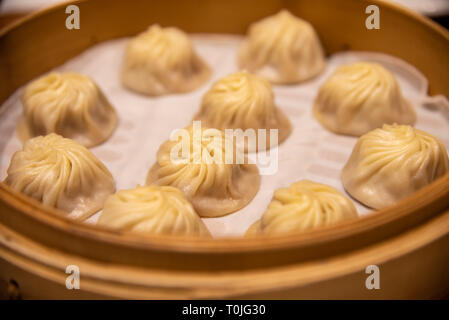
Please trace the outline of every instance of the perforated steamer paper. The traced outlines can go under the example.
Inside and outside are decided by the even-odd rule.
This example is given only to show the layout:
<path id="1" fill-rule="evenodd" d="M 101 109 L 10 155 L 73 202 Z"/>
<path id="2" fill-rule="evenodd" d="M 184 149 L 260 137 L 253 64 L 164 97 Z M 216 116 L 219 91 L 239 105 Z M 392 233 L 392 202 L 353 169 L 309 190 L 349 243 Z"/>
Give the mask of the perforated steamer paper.
<path id="1" fill-rule="evenodd" d="M 313 102 L 319 87 L 338 65 L 360 61 L 372 61 L 380 63 L 394 73 L 401 87 L 404 96 L 411 101 L 417 111 L 418 119 L 415 127 L 435 135 L 449 148 L 449 103 L 444 96 L 427 97 L 427 80 L 418 70 L 401 60 L 384 54 L 364 52 L 343 52 L 328 57 L 326 69 L 319 77 L 301 84 L 285 86 L 273 86 L 277 105 L 285 112 L 292 122 L 293 130 L 289 138 L 278 147 L 278 164 L 275 174 L 262 176 L 260 190 L 250 204 L 241 210 L 223 217 L 203 219 L 214 237 L 243 235 L 249 226 L 262 215 L 270 200 L 275 189 L 288 186 L 295 181 L 306 179 L 330 185 L 343 192 L 340 176 L 343 167 L 357 141 L 356 137 L 337 135 L 324 129 L 312 115 Z M 119 117 L 118 127 L 109 140 L 91 150 L 108 168 L 114 176 L 117 190 L 131 188 L 138 184 L 144 185 L 148 170 L 154 164 L 159 146 L 168 138 L 173 130 L 186 127 L 200 107 L 202 96 L 217 79 L 238 70 L 236 59 L 237 50 L 242 40 L 241 36 L 196 34 L 191 36 L 197 51 L 213 70 L 212 78 L 199 89 L 191 93 L 165 96 L 153 98 L 137 94 L 122 87 L 120 80 L 120 69 L 124 51 L 128 38 L 107 41 L 94 46 L 52 71 L 73 71 L 87 75 L 94 79 L 116 109 Z M 16 132 L 16 126 L 22 111 L 20 96 L 22 92 L 21 87 L 2 105 L 0 117 L 0 180 L 4 179 L 12 154 L 22 148 Z M 369 209 L 354 201 L 360 215 L 370 213 Z M 88 219 L 86 223 L 95 223 L 98 218 L 99 213 Z"/>

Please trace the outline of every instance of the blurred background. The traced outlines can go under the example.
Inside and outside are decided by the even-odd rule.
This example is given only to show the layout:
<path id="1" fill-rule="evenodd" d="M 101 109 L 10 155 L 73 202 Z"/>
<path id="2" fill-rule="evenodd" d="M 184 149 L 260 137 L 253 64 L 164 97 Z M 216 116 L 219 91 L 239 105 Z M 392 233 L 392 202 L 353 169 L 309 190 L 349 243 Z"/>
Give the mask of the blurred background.
<path id="1" fill-rule="evenodd" d="M 17 19 L 27 14 L 38 10 L 46 7 L 52 5 L 59 3 L 64 2 L 64 0 L 0 0 L 0 28 L 5 26 Z"/>
<path id="2" fill-rule="evenodd" d="M 449 30 L 449 0 L 384 0 L 386 1 L 390 1 L 409 8 L 414 11 L 429 17 Z"/>
<path id="3" fill-rule="evenodd" d="M 31 12 L 62 2 L 67 2 L 67 0 L 0 0 L 0 28 L 1 28 L 15 20 Z M 429 17 L 438 23 L 449 29 L 449 0 L 383 0 L 397 3 Z"/>

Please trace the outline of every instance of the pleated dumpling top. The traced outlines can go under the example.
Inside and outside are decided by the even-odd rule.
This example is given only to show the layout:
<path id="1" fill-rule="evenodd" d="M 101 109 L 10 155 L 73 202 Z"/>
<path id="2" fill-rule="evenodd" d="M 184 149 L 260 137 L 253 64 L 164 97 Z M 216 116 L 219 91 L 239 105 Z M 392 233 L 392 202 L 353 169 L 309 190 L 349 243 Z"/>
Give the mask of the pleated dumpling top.
<path id="1" fill-rule="evenodd" d="M 46 136 L 39 136 L 26 141 L 21 151 L 17 151 L 12 157 L 5 182 L 13 188 L 47 205 L 60 209 L 68 213 L 69 217 L 83 220 L 101 209 L 104 201 L 115 189 L 115 184 L 112 175 L 102 162 L 85 147 L 74 141 L 55 134 L 50 134 Z"/>
<path id="2" fill-rule="evenodd" d="M 23 113 L 18 129 L 19 137 L 23 141 L 36 136 L 56 133 L 66 138 L 70 138 L 87 147 L 91 147 L 100 144 L 109 138 L 117 127 L 118 118 L 115 110 L 95 82 L 85 75 L 70 72 L 64 73 L 53 72 L 37 79 L 26 86 L 22 97 Z"/>
<path id="3" fill-rule="evenodd" d="M 121 75 L 123 85 L 129 89 L 145 95 L 156 96 L 174 93 L 180 93 L 192 91 L 207 81 L 210 75 L 210 69 L 203 60 L 196 52 L 187 34 L 178 28 L 172 27 L 164 28 L 158 25 L 152 25 L 144 32 L 131 39 L 126 49 L 124 59 Z"/>
<path id="4" fill-rule="evenodd" d="M 185 129 L 177 130 L 172 138 L 161 145 L 156 156 L 156 162 L 149 171 L 147 177 L 147 184 L 172 186 L 181 189 L 192 203 L 199 215 L 203 217 L 214 217 L 226 215 L 244 207 L 255 197 L 260 185 L 260 179 L 258 167 L 254 164 L 250 164 L 244 155 L 240 161 L 228 156 L 226 138 L 224 132 L 218 129 L 196 126 L 195 122 Z"/>
<path id="5" fill-rule="evenodd" d="M 258 22 L 252 24 L 249 29 L 248 35 L 240 49 L 238 55 L 238 64 L 241 69 L 245 69 L 262 77 L 273 83 L 284 84 L 298 83 L 307 80 L 316 76 L 324 70 L 326 64 L 324 52 L 317 34 L 312 25 L 306 21 L 295 16 L 286 10 L 283 10 L 272 16 L 265 18 Z"/>
<path id="6" fill-rule="evenodd" d="M 207 91 L 203 97 L 200 110 L 195 117 L 196 120 L 201 120 L 205 126 L 216 128 L 223 130 L 230 129 L 240 129 L 245 132 L 248 129 L 252 129 L 254 140 L 252 145 L 246 144 L 246 150 L 250 151 L 263 150 L 276 146 L 287 138 L 291 131 L 291 124 L 284 112 L 276 106 L 274 99 L 274 94 L 271 86 L 269 82 L 255 75 L 245 72 L 238 72 L 229 75 L 219 80 Z M 271 139 L 272 130 L 276 130 L 276 135 L 277 139 Z"/>
<path id="7" fill-rule="evenodd" d="M 449 172 L 449 164 L 448 155 L 445 147 L 436 137 L 407 125 L 385 125 L 381 128 L 376 129 L 360 137 L 352 152 L 350 157 L 342 171 L 342 179 L 343 185 L 350 195 L 362 203 L 372 208 L 379 209 L 392 205 Z"/>
<path id="8" fill-rule="evenodd" d="M 339 67 L 325 82 L 320 88 L 314 103 L 313 112 L 316 119 L 327 129 L 336 133 L 356 136 L 360 136 L 376 128 L 381 128 L 385 123 L 390 125 L 394 123 L 412 125 L 416 122 L 416 114 L 410 102 L 403 97 L 400 87 L 394 75 L 380 64 L 369 62 L 359 62 Z"/>

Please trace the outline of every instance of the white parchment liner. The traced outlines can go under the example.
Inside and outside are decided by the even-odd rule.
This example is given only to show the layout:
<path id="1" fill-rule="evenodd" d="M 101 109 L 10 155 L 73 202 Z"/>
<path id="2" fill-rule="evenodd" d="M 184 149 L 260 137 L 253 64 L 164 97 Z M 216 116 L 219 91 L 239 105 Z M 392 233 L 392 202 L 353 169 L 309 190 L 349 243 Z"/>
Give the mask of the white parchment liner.
<path id="1" fill-rule="evenodd" d="M 345 193 L 340 178 L 340 173 L 358 138 L 336 135 L 322 128 L 312 115 L 312 105 L 320 85 L 337 66 L 357 61 L 375 61 L 382 64 L 395 74 L 405 97 L 413 103 L 418 115 L 416 127 L 437 136 L 449 150 L 449 122 L 443 115 L 449 115 L 449 103 L 444 96 L 427 97 L 428 82 L 420 72 L 402 60 L 379 53 L 357 52 L 342 52 L 329 57 L 326 71 L 316 78 L 300 85 L 274 87 L 277 105 L 285 111 L 293 125 L 292 135 L 278 148 L 278 169 L 275 174 L 262 176 L 261 187 L 253 201 L 242 210 L 224 217 L 203 219 L 215 237 L 242 235 L 252 223 L 262 215 L 271 199 L 274 190 L 302 179 L 308 179 L 330 185 Z M 119 125 L 112 137 L 104 144 L 90 150 L 102 160 L 113 174 L 117 189 L 133 188 L 138 184 L 143 185 L 149 168 L 155 161 L 155 156 L 160 144 L 166 140 L 174 129 L 186 127 L 199 107 L 202 96 L 214 81 L 238 69 L 236 62 L 236 51 L 242 40 L 240 36 L 194 34 L 192 38 L 198 52 L 214 70 L 209 82 L 192 93 L 152 98 L 136 94 L 123 88 L 119 79 L 119 72 L 127 39 L 112 40 L 94 46 L 59 67 L 54 71 L 73 71 L 85 74 L 94 79 L 118 111 Z M 0 117 L 0 179 L 4 180 L 11 155 L 22 147 L 15 130 L 22 108 L 20 97 L 23 89 L 18 89 L 2 106 Z M 371 211 L 359 203 L 355 203 L 361 215 Z M 95 223 L 98 217 L 97 213 L 86 222 Z"/>

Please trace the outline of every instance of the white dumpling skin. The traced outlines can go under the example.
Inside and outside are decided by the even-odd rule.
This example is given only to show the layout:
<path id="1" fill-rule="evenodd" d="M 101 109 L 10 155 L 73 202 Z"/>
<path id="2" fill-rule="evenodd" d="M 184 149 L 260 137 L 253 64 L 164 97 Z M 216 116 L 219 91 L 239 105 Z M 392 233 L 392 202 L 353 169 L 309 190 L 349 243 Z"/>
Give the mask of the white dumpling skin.
<path id="1" fill-rule="evenodd" d="M 93 147 L 107 140 L 112 134 L 117 126 L 118 118 L 115 110 L 103 93 L 93 80 L 84 75 L 72 72 L 62 73 L 53 72 L 38 79 L 27 85 L 22 96 L 23 114 L 18 127 L 19 138 L 23 141 L 36 136 L 54 133 L 74 140 L 87 147 Z"/>
<path id="2" fill-rule="evenodd" d="M 12 188 L 49 206 L 65 211 L 71 218 L 83 220 L 101 209 L 107 196 L 114 192 L 115 184 L 112 175 L 102 162 L 98 159 L 85 147 L 74 141 L 52 133 L 46 136 L 40 136 L 30 139 L 25 142 L 22 150 L 14 153 L 7 171 L 7 176 L 4 182 Z"/>
<path id="3" fill-rule="evenodd" d="M 245 69 L 262 77 L 273 83 L 280 84 L 290 84 L 299 83 L 312 78 L 321 73 L 324 69 L 326 65 L 324 52 L 317 34 L 312 25 L 306 21 L 296 17 L 286 10 L 283 10 L 278 13 L 263 19 L 251 25 L 249 29 L 247 37 L 238 52 L 238 64 L 241 69 Z"/>
<path id="4" fill-rule="evenodd" d="M 279 235 L 293 233 L 298 233 L 335 224 L 346 219 L 356 218 L 358 215 L 355 207 L 349 198 L 330 186 L 306 180 L 303 180 L 292 184 L 287 188 L 281 188 L 276 190 L 271 201 L 261 219 L 255 222 L 248 230 L 246 236 L 269 235 Z"/>
<path id="5" fill-rule="evenodd" d="M 416 121 L 416 114 L 413 107 L 408 100 L 403 97 L 400 87 L 394 75 L 380 64 L 369 62 L 359 62 L 339 67 L 324 83 L 320 88 L 313 107 L 313 114 L 323 127 L 335 133 L 356 136 L 360 136 L 383 125 L 396 123 L 400 124 L 413 125 Z"/>
<path id="6" fill-rule="evenodd" d="M 176 132 L 182 132 L 184 139 L 168 140 L 161 145 L 156 156 L 156 162 L 150 169 L 147 176 L 147 185 L 163 185 L 177 187 L 183 191 L 201 217 L 214 217 L 223 216 L 236 211 L 247 205 L 255 197 L 260 185 L 260 177 L 258 167 L 254 164 L 250 164 L 245 156 L 242 163 L 226 162 L 226 146 L 225 135 L 221 130 L 202 127 L 197 132 L 193 124 L 189 126 Z M 178 146 L 182 145 L 186 141 L 186 150 L 194 150 L 183 157 L 181 161 L 174 161 L 173 154 L 179 154 Z M 197 142 L 196 137 L 200 138 Z"/>
<path id="7" fill-rule="evenodd" d="M 352 152 L 342 172 L 342 178 L 343 186 L 352 197 L 369 207 L 376 209 L 380 209 L 390 206 L 436 180 L 449 172 L 449 162 L 447 152 L 443 144 L 436 137 L 407 125 L 385 125 L 381 128 L 376 129 L 360 137 Z"/>
<path id="8" fill-rule="evenodd" d="M 110 196 L 105 202 L 104 208 L 98 221 L 98 225 L 122 231 L 127 231 L 150 235 L 202 236 L 211 236 L 203 222 L 194 209 L 181 190 L 168 186 L 137 186 L 136 188 L 127 190 L 121 190 Z"/>
<path id="9" fill-rule="evenodd" d="M 241 129 L 244 131 L 251 128 L 258 138 L 260 128 L 264 129 L 265 134 L 261 138 L 265 140 L 265 145 L 257 143 L 257 146 L 246 146 L 246 150 L 251 151 L 261 150 L 276 146 L 287 138 L 291 132 L 291 124 L 284 112 L 275 105 L 273 91 L 269 82 L 255 75 L 243 71 L 231 74 L 219 80 L 207 91 L 203 97 L 199 112 L 196 114 L 195 119 L 203 121 L 204 125 L 209 127 L 216 128 L 223 130 L 230 129 Z M 277 130 L 277 141 L 270 141 L 270 130 Z"/>
<path id="10" fill-rule="evenodd" d="M 158 25 L 152 25 L 144 32 L 131 39 L 126 49 L 121 74 L 121 79 L 124 86 L 129 89 L 144 95 L 157 96 L 175 93 L 183 93 L 195 90 L 209 79 L 211 72 L 210 68 L 196 52 L 187 34 L 178 28 L 172 27 L 163 28 Z"/>

